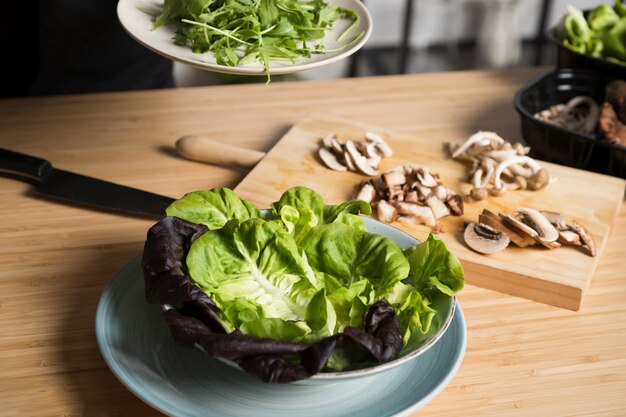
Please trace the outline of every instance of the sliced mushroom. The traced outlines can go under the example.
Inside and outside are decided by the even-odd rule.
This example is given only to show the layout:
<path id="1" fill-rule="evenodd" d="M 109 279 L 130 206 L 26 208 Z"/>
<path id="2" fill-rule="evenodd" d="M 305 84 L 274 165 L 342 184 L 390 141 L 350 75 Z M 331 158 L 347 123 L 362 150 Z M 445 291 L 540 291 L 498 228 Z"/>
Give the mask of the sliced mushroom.
<path id="1" fill-rule="evenodd" d="M 366 140 L 375 143 L 376 148 L 381 152 L 384 157 L 390 157 L 393 155 L 393 151 L 384 139 L 380 135 L 370 132 L 366 132 L 365 135 Z"/>
<path id="2" fill-rule="evenodd" d="M 531 246 L 537 244 L 538 232 L 533 229 L 532 228 L 516 219 L 512 216 L 508 214 L 501 214 L 499 215 L 502 220 L 503 224 L 512 230 L 523 238 L 525 242 L 525 246 Z"/>
<path id="3" fill-rule="evenodd" d="M 578 233 L 588 252 L 590 256 L 595 257 L 596 255 L 596 249 L 595 242 L 593 238 L 586 228 L 576 221 L 572 221 L 571 228 L 577 233 Z"/>
<path id="4" fill-rule="evenodd" d="M 353 160 L 349 152 L 347 150 L 343 152 L 343 161 L 347 167 L 348 170 L 353 171 L 357 171 L 357 169 Z"/>
<path id="5" fill-rule="evenodd" d="M 344 153 L 344 149 L 343 146 L 340 141 L 335 138 L 337 137 L 333 137 L 331 140 L 331 146 L 336 155 L 341 155 Z"/>
<path id="6" fill-rule="evenodd" d="M 321 147 L 318 152 L 319 157 L 328 168 L 338 171 L 346 171 L 347 167 L 338 161 L 336 157 L 330 149 L 326 147 Z"/>
<path id="7" fill-rule="evenodd" d="M 503 219 L 490 211 L 484 208 L 483 213 L 479 215 L 479 222 L 488 225 L 493 228 L 507 235 L 508 238 L 519 247 L 526 247 L 536 242 L 534 240 L 530 241 L 525 237 L 519 234 L 507 226 L 503 223 Z"/>
<path id="8" fill-rule="evenodd" d="M 540 243 L 545 243 L 554 242 L 557 240 L 559 235 L 557 230 L 544 215 L 537 210 L 530 208 L 518 208 L 516 211 L 524 216 L 522 221 L 537 231 Z"/>
<path id="9" fill-rule="evenodd" d="M 464 234 L 464 240 L 469 247 L 478 252 L 484 254 L 492 254 L 500 252 L 506 248 L 510 242 L 509 238 L 503 233 L 485 224 L 470 223 L 466 228 Z"/>
<path id="10" fill-rule="evenodd" d="M 563 244 L 577 246 L 583 245 L 579 234 L 571 230 L 559 230 L 559 236 L 558 241 Z"/>
<path id="11" fill-rule="evenodd" d="M 328 148 L 332 148 L 333 146 L 333 140 L 336 140 L 336 135 L 332 134 L 327 134 L 322 140 L 323 147 L 324 146 Z"/>
<path id="12" fill-rule="evenodd" d="M 565 231 L 569 228 L 567 224 L 564 216 L 560 213 L 548 211 L 541 211 L 541 213 L 547 218 L 549 222 L 553 225 L 560 231 Z"/>

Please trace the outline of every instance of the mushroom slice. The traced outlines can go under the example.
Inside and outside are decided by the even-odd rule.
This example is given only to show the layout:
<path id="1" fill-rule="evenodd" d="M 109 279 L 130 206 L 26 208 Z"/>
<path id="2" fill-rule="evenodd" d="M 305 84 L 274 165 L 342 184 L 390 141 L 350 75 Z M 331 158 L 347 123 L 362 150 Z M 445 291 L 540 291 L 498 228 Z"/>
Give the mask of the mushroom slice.
<path id="1" fill-rule="evenodd" d="M 446 200 L 446 203 L 451 213 L 452 214 L 458 216 L 462 215 L 464 211 L 464 205 L 462 197 L 460 195 L 453 193 L 448 193 Z"/>
<path id="2" fill-rule="evenodd" d="M 539 235 L 537 231 L 525 224 L 516 219 L 510 215 L 502 213 L 499 215 L 502 220 L 503 224 L 512 230 L 523 238 L 525 243 L 523 247 L 526 246 L 531 246 L 537 244 L 537 239 Z"/>
<path id="3" fill-rule="evenodd" d="M 581 239 L 585 246 L 584 246 L 587 250 L 590 256 L 595 257 L 596 255 L 596 248 L 595 243 L 593 238 L 586 228 L 576 221 L 572 221 L 571 227 L 575 232 L 579 234 Z"/>
<path id="4" fill-rule="evenodd" d="M 375 143 L 376 148 L 381 152 L 384 157 L 391 157 L 393 154 L 393 150 L 381 136 L 375 133 L 371 132 L 366 132 L 365 135 L 366 140 L 370 142 Z"/>
<path id="5" fill-rule="evenodd" d="M 554 242 L 558 239 L 559 235 L 557 230 L 544 215 L 537 210 L 530 208 L 518 208 L 516 211 L 524 216 L 522 221 L 537 231 L 540 243 L 549 242 Z"/>
<path id="6" fill-rule="evenodd" d="M 397 217 L 397 209 L 392 205 L 388 203 L 384 200 L 382 200 L 377 203 L 376 207 L 377 217 L 380 221 L 387 223 L 391 223 L 395 221 Z"/>
<path id="7" fill-rule="evenodd" d="M 368 182 L 362 184 L 361 188 L 356 198 L 357 200 L 361 200 L 366 201 L 366 202 L 371 204 L 374 199 L 376 195 L 376 190 L 373 185 Z"/>
<path id="8" fill-rule="evenodd" d="M 419 224 L 424 224 L 431 227 L 434 227 L 436 223 L 434 215 L 432 209 L 429 207 L 411 203 L 403 202 L 398 202 L 396 206 L 400 214 L 407 216 L 415 217 L 418 221 Z"/>
<path id="9" fill-rule="evenodd" d="M 332 148 L 333 139 L 336 139 L 336 135 L 334 134 L 327 134 L 322 140 L 323 147 L 324 146 L 328 148 Z"/>
<path id="10" fill-rule="evenodd" d="M 374 176 L 378 175 L 378 170 L 376 167 L 372 167 L 368 162 L 368 161 L 358 150 L 354 142 L 350 140 L 345 143 L 346 151 L 349 155 L 351 157 L 352 161 L 358 170 L 363 173 L 370 176 Z"/>
<path id="11" fill-rule="evenodd" d="M 356 142 L 356 146 L 361 153 L 367 160 L 370 165 L 377 168 L 382 160 L 382 155 L 378 152 L 376 147 L 374 143 L 368 142 Z"/>
<path id="12" fill-rule="evenodd" d="M 344 151 L 344 148 L 341 142 L 335 137 L 334 136 L 331 140 L 331 147 L 337 156 L 343 155 Z"/>
<path id="13" fill-rule="evenodd" d="M 357 171 L 357 169 L 352 158 L 348 152 L 349 151 L 344 151 L 343 154 L 343 159 L 348 170 L 355 172 Z"/>
<path id="14" fill-rule="evenodd" d="M 466 228 L 464 234 L 464 239 L 467 245 L 472 249 L 483 254 L 492 254 L 500 252 L 506 248 L 510 242 L 510 239 L 503 233 L 485 224 L 478 223 L 470 223 Z"/>
<path id="15" fill-rule="evenodd" d="M 325 147 L 321 147 L 318 152 L 319 157 L 328 168 L 338 171 L 346 171 L 347 167 L 337 160 L 336 156 L 332 152 L 329 148 Z"/>
<path id="16" fill-rule="evenodd" d="M 582 245 L 582 242 L 579 234 L 571 230 L 559 230 L 559 235 L 558 242 L 567 245 L 579 246 Z"/>
<path id="17" fill-rule="evenodd" d="M 450 215 L 450 210 L 442 200 L 435 196 L 432 196 L 427 199 L 426 203 L 432 211 L 435 219 L 438 219 Z"/>
<path id="18" fill-rule="evenodd" d="M 566 223 L 565 217 L 560 213 L 548 211 L 540 211 L 540 213 L 544 215 L 552 225 L 556 227 L 560 231 L 566 231 L 570 228 Z"/>
<path id="19" fill-rule="evenodd" d="M 483 213 L 479 215 L 479 222 L 488 225 L 493 228 L 503 233 L 515 244 L 520 247 L 526 247 L 536 242 L 533 240 L 529 240 L 505 225 L 503 222 L 503 219 L 492 212 L 484 208 Z"/>

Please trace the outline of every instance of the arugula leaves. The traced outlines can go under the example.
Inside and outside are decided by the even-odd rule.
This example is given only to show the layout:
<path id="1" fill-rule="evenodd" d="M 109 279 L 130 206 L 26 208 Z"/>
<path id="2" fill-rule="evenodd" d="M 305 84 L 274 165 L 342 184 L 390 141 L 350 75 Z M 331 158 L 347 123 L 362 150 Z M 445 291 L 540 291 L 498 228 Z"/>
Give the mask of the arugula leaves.
<path id="1" fill-rule="evenodd" d="M 294 62 L 299 58 L 347 48 L 359 40 L 365 33 L 360 33 L 348 44 L 339 49 L 327 50 L 318 41 L 324 38 L 326 31 L 331 29 L 338 19 L 348 19 L 353 22 L 336 40 L 342 40 L 352 32 L 358 23 L 359 17 L 354 11 L 327 4 L 320 0 L 165 0 L 163 11 L 155 19 L 153 31 L 171 22 L 179 22 L 174 41 L 178 45 L 188 46 L 196 53 L 213 53 L 218 64 L 228 66 L 244 65 L 257 61 L 264 66 L 269 84 L 271 77 L 271 61 L 289 61 Z"/>

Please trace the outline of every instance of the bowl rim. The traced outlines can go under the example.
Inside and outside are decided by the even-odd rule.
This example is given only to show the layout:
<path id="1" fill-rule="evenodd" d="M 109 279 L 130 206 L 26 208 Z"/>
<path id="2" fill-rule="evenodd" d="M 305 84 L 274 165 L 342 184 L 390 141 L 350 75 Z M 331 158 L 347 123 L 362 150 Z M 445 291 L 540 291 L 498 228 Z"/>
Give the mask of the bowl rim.
<path id="1" fill-rule="evenodd" d="M 416 349 L 391 361 L 376 364 L 364 368 L 342 371 L 325 372 L 321 371 L 304 380 L 323 381 L 341 380 L 346 379 L 372 375 L 389 370 L 410 361 L 423 354 L 435 345 L 442 337 L 448 329 L 454 318 L 456 311 L 458 301 L 456 296 L 451 296 L 449 312 L 444 321 L 434 335 L 428 339 Z M 410 234 L 390 224 L 379 221 L 369 216 L 358 215 L 365 220 L 391 229 L 410 239 L 414 245 L 421 243 L 421 241 Z M 211 357 L 237 369 L 241 369 L 236 363 L 226 359 L 214 356 Z M 169 304 L 161 304 L 162 311 L 176 308 Z M 200 345 L 196 343 L 195 347 L 208 354 Z"/>

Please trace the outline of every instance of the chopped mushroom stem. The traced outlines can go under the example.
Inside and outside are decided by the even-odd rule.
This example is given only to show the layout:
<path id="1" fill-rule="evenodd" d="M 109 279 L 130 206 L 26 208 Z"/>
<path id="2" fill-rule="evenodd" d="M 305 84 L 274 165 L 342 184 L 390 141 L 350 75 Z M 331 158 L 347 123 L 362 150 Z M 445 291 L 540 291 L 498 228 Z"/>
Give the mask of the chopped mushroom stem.
<path id="1" fill-rule="evenodd" d="M 510 190 L 518 190 L 522 189 L 538 190 L 548 185 L 550 181 L 548 173 L 534 160 L 526 155 L 530 152 L 530 148 L 518 143 L 513 144 L 506 141 L 492 132 L 478 132 L 470 137 L 466 142 L 461 145 L 450 143 L 445 145 L 452 158 L 468 163 L 469 169 L 469 181 L 473 186 L 468 195 L 471 199 L 480 200 L 488 195 L 500 196 Z"/>
<path id="2" fill-rule="evenodd" d="M 466 142 L 457 148 L 452 154 L 452 158 L 457 158 L 461 154 L 469 149 L 473 145 L 478 143 L 481 147 L 490 145 L 494 141 L 497 143 L 504 143 L 504 139 L 502 138 L 494 132 L 484 131 L 479 131 L 466 140 Z"/>
<path id="3" fill-rule="evenodd" d="M 463 201 L 461 196 L 443 186 L 439 175 L 431 172 L 425 168 L 414 168 L 405 164 L 386 171 L 378 178 L 362 183 L 357 197 L 377 206 L 377 216 L 379 220 L 386 222 L 398 221 L 408 223 L 425 225 L 437 229 L 437 220 L 451 214 L 459 216 L 463 214 Z"/>

